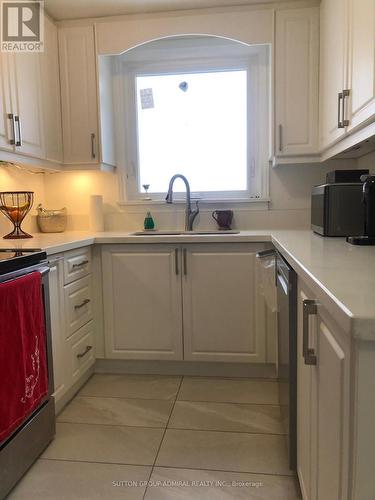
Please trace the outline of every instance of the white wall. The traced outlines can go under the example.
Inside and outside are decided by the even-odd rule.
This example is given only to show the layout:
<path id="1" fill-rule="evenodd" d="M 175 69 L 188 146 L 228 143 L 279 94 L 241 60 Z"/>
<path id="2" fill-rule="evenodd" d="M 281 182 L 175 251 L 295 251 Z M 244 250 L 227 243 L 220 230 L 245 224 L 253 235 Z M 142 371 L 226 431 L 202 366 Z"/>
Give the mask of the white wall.
<path id="1" fill-rule="evenodd" d="M 30 190 L 35 192 L 34 207 L 25 222 L 25 230 L 36 231 L 36 205 L 42 202 L 47 208 L 56 209 L 66 206 L 68 210 L 68 230 L 89 230 L 89 198 L 91 194 L 103 194 L 106 230 L 135 230 L 141 228 L 146 210 L 150 209 L 159 228 L 182 228 L 184 223 L 184 206 L 180 204 L 176 205 L 142 205 L 119 206 L 119 175 L 110 173 L 83 171 L 60 173 L 32 174 L 14 167 L 0 166 L 0 190 Z M 324 182 L 326 172 L 338 168 L 349 168 L 355 166 L 355 162 L 334 160 L 322 165 L 314 165 L 279 167 L 270 171 L 270 186 L 271 202 L 268 210 L 254 208 L 254 204 L 239 204 L 235 207 L 229 204 L 225 206 L 235 209 L 235 226 L 242 229 L 283 228 L 298 228 L 309 227 L 310 215 L 310 195 L 312 186 Z M 224 208 L 223 205 L 202 205 L 197 227 L 204 229 L 216 227 L 210 213 L 216 208 Z M 358 168 L 369 168 L 375 170 L 375 153 L 362 157 L 358 162 Z M 0 215 L 0 234 L 4 234 L 11 229 L 11 225 L 1 213 Z"/>
<path id="2" fill-rule="evenodd" d="M 81 171 L 48 175 L 45 178 L 46 199 L 48 208 L 60 208 L 66 205 L 69 215 L 68 228 L 78 230 L 89 228 L 89 194 L 102 194 L 104 200 L 105 222 L 106 230 L 135 230 L 141 228 L 146 211 L 150 209 L 159 228 L 182 228 L 184 223 L 184 206 L 180 204 L 176 205 L 159 205 L 149 206 L 146 201 L 144 205 L 130 205 L 121 207 L 116 203 L 119 199 L 119 176 L 115 174 L 99 172 L 85 172 Z M 312 186 L 324 182 L 326 173 L 335 168 L 346 168 L 355 167 L 355 161 L 329 161 L 323 165 L 285 166 L 270 170 L 270 191 L 271 197 L 270 210 L 258 209 L 254 204 L 222 205 L 202 205 L 200 218 L 197 222 L 197 227 L 204 229 L 215 227 L 215 223 L 211 217 L 211 212 L 216 208 L 234 208 L 236 227 L 243 229 L 257 229 L 279 227 L 297 228 L 308 227 L 310 222 L 310 196 Z"/>

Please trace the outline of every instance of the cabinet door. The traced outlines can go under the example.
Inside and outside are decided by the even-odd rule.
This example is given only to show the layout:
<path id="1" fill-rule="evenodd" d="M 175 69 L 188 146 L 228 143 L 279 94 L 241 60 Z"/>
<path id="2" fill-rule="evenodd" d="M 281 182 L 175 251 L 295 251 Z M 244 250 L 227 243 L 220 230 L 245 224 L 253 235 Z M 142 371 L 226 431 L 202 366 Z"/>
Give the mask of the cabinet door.
<path id="1" fill-rule="evenodd" d="M 313 438 L 312 431 L 313 409 L 317 406 L 313 406 L 312 367 L 305 364 L 303 353 L 303 301 L 308 299 L 308 293 L 299 286 L 298 297 L 298 316 L 297 339 L 297 472 L 302 494 L 304 500 L 310 500 L 313 498 L 312 493 L 312 442 Z M 314 332 L 314 327 L 310 329 Z"/>
<path id="2" fill-rule="evenodd" d="M 41 73 L 42 53 L 16 53 L 10 59 L 12 67 L 11 77 L 12 103 L 13 112 L 18 118 L 18 122 L 16 123 L 17 137 L 21 144 L 20 146 L 16 146 L 16 152 L 39 158 L 44 158 L 43 121 L 42 71 Z"/>
<path id="3" fill-rule="evenodd" d="M 367 120 L 374 119 L 375 115 L 375 2 L 372 0 L 350 0 L 351 56 L 351 82 L 350 86 L 351 94 L 350 100 L 351 106 L 350 124 L 350 128 L 357 127 Z"/>
<path id="4" fill-rule="evenodd" d="M 66 27 L 59 29 L 59 42 L 62 114 L 64 158 L 64 163 L 73 164 L 91 164 L 99 162 L 97 150 L 98 142 L 97 82 L 95 55 L 94 32 L 92 26 L 78 27 Z"/>
<path id="5" fill-rule="evenodd" d="M 321 4 L 320 27 L 320 137 L 321 147 L 323 150 L 342 137 L 345 133 L 345 128 L 338 128 L 338 94 L 346 88 L 347 48 L 347 4 L 348 0 L 322 0 Z"/>
<path id="6" fill-rule="evenodd" d="M 299 9 L 289 9 L 278 11 L 276 17 L 276 52 L 275 59 L 276 63 L 275 94 L 276 156 L 318 154 L 318 127 L 319 57 L 319 7 Z"/>
<path id="7" fill-rule="evenodd" d="M 265 362 L 265 335 L 263 330 L 257 327 L 256 287 L 255 272 L 255 250 L 251 245 L 243 244 L 198 244 L 193 244 L 183 249 L 183 297 L 184 319 L 184 359 L 189 360 L 241 362 Z"/>
<path id="8" fill-rule="evenodd" d="M 349 359 L 344 344 L 338 342 L 337 338 L 329 328 L 325 322 L 318 317 L 318 323 L 317 376 L 317 417 L 317 457 L 316 461 L 317 473 L 317 500 L 339 500 L 347 498 L 348 462 L 348 438 L 349 430 L 347 424 L 348 419 L 349 365 Z"/>
<path id="9" fill-rule="evenodd" d="M 106 358 L 141 359 L 182 359 L 182 328 L 181 283 L 179 249 L 172 245 L 133 245 L 125 246 L 118 245 L 103 249 L 103 284 Z"/>
<path id="10" fill-rule="evenodd" d="M 10 91 L 8 55 L 5 53 L 0 52 L 0 148 L 9 151 L 14 151 L 14 146 L 10 144 L 10 139 L 14 139 L 11 121 L 8 116 L 11 112 Z"/>
<path id="11" fill-rule="evenodd" d="M 45 45 L 45 49 L 42 55 L 42 81 L 44 110 L 43 122 L 45 145 L 45 158 L 50 161 L 62 162 L 62 137 L 61 114 L 61 101 L 59 71 L 58 51 L 57 28 L 54 23 L 45 16 L 45 29 L 44 33 Z"/>
<path id="12" fill-rule="evenodd" d="M 67 389 L 67 377 L 69 378 L 70 374 L 67 370 L 67 360 L 65 344 L 64 298 L 63 287 L 63 257 L 50 260 L 49 286 L 50 308 L 53 359 L 54 379 L 54 384 L 55 390 L 54 392 L 55 400 L 58 401 Z"/>

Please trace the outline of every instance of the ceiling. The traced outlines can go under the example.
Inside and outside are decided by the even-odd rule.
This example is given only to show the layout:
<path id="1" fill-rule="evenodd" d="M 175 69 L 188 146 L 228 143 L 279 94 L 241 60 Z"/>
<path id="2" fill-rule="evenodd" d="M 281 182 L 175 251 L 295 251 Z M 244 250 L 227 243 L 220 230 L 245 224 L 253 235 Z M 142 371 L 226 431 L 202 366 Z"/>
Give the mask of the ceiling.
<path id="1" fill-rule="evenodd" d="M 259 3 L 273 3 L 274 0 L 45 0 L 45 7 L 50 16 L 56 20 L 62 20 L 95 17 L 101 17 L 128 14 L 180 10 L 199 8 L 247 5 Z"/>

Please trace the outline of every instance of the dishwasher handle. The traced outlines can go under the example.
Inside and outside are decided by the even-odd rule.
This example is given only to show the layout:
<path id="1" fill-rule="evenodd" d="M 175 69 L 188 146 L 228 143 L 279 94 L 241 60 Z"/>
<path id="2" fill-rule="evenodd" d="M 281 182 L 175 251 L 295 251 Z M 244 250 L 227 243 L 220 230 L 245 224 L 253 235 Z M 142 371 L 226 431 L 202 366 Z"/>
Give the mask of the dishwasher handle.
<path id="1" fill-rule="evenodd" d="M 256 253 L 256 258 L 261 259 L 270 257 L 275 256 L 276 258 L 277 251 L 273 249 L 270 249 L 266 250 L 260 251 Z"/>
<path id="2" fill-rule="evenodd" d="M 304 361 L 306 365 L 317 365 L 317 358 L 314 349 L 309 347 L 309 315 L 317 315 L 317 305 L 315 301 L 310 299 L 304 299 L 303 302 L 303 353 Z"/>

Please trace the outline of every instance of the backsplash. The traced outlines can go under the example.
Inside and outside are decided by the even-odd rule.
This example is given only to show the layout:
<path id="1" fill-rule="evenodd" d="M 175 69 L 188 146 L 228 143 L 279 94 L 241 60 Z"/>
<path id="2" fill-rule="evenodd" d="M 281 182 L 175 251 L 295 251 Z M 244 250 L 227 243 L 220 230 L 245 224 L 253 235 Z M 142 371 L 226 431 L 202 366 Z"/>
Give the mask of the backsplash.
<path id="1" fill-rule="evenodd" d="M 179 203 L 168 206 L 163 204 L 119 205 L 119 174 L 90 171 L 80 171 L 38 174 L 8 166 L 0 166 L 0 190 L 30 190 L 35 192 L 34 206 L 25 221 L 25 230 L 33 232 L 37 231 L 36 216 L 36 205 L 42 202 L 47 208 L 58 209 L 67 206 L 68 218 L 67 230 L 88 230 L 90 226 L 89 199 L 91 194 L 103 195 L 104 209 L 105 229 L 115 231 L 141 230 L 146 211 L 151 210 L 158 229 L 179 229 L 184 227 L 184 204 Z M 270 197 L 269 210 L 257 206 L 253 203 L 237 204 L 237 206 L 202 203 L 195 227 L 201 229 L 214 229 L 217 225 L 210 215 L 215 208 L 233 208 L 234 212 L 233 228 L 242 229 L 297 228 L 308 228 L 310 223 L 310 195 L 312 186 L 324 182 L 326 172 L 338 168 L 355 168 L 356 163 L 349 160 L 332 160 L 322 165 L 304 165 L 279 167 L 270 171 Z M 372 168 L 375 155 L 371 154 L 358 160 L 358 168 Z M 12 227 L 5 217 L 0 214 L 0 234 L 4 234 Z"/>

